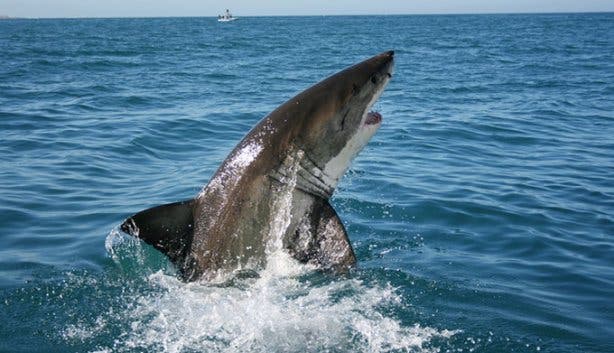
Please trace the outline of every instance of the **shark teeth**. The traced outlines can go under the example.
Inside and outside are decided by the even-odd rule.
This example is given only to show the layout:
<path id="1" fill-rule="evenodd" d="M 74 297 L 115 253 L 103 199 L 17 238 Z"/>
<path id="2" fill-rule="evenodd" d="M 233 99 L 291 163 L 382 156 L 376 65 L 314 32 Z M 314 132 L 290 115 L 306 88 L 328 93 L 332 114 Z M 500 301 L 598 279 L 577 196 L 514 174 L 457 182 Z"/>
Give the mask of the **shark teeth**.
<path id="1" fill-rule="evenodd" d="M 365 125 L 375 125 L 381 123 L 382 119 L 382 115 L 378 112 L 372 112 L 369 112 L 365 121 Z"/>

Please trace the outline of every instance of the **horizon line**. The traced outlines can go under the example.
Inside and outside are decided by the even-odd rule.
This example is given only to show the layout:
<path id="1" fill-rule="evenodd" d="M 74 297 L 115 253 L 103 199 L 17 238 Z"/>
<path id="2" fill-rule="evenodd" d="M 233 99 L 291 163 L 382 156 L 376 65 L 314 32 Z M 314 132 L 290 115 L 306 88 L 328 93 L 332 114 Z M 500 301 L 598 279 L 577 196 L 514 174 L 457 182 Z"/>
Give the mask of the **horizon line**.
<path id="1" fill-rule="evenodd" d="M 606 10 L 604 11 L 550 11 L 544 12 L 538 11 L 534 12 L 530 11 L 522 12 L 467 12 L 415 13 L 381 14 L 313 14 L 289 15 L 280 14 L 272 15 L 249 15 L 233 16 L 237 18 L 275 17 L 348 17 L 371 16 L 443 16 L 466 15 L 545 15 L 568 14 L 609 14 L 614 13 L 614 10 Z M 98 17 L 88 16 L 60 17 L 12 17 L 9 15 L 0 14 L 0 20 L 25 20 L 48 19 L 128 19 L 183 18 L 217 18 L 218 15 L 204 15 L 200 16 L 188 15 L 162 16 L 102 16 Z"/>

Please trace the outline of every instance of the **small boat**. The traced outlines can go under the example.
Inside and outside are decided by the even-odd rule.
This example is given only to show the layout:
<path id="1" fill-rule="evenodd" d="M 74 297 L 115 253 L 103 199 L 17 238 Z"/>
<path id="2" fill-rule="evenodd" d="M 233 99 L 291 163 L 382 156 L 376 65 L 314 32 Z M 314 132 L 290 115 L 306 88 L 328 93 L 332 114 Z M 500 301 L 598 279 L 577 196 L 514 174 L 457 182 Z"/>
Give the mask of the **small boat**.
<path id="1" fill-rule="evenodd" d="M 230 13 L 228 9 L 226 9 L 225 13 L 222 15 L 218 15 L 218 22 L 230 22 L 235 20 L 239 18 L 235 17 L 233 17 L 231 13 Z"/>

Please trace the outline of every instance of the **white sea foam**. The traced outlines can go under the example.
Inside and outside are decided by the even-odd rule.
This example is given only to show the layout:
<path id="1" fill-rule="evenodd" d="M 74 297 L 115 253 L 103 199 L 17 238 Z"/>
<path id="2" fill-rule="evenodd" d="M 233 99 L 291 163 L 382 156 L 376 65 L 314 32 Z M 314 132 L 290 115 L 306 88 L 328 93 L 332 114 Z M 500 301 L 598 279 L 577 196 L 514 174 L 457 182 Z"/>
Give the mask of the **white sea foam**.
<path id="1" fill-rule="evenodd" d="M 185 283 L 161 270 L 146 276 L 145 290 L 136 288 L 128 291 L 121 308 L 111 308 L 88 325 L 78 322 L 67 325 L 62 335 L 66 341 L 96 341 L 110 331 L 119 332 L 114 342 L 96 347 L 101 352 L 153 351 L 160 352 L 419 352 L 438 352 L 438 346 L 432 339 L 443 340 L 454 335 L 456 331 L 440 330 L 415 324 L 406 324 L 386 314 L 403 307 L 403 299 L 392 286 L 369 286 L 358 279 L 341 278 L 316 284 L 309 281 L 313 268 L 300 264 L 283 251 L 275 251 L 269 255 L 267 264 L 258 277 L 236 280 L 230 285 L 213 285 L 202 283 Z M 125 242 L 113 247 L 133 246 Z M 117 259 L 133 263 L 133 259 Z M 122 253 L 122 249 L 114 249 L 115 253 Z"/>
<path id="2" fill-rule="evenodd" d="M 407 327 L 378 311 L 378 307 L 397 304 L 401 300 L 392 288 L 370 288 L 358 280 L 342 280 L 318 286 L 303 282 L 292 276 L 268 275 L 265 270 L 262 277 L 254 280 L 245 287 L 214 287 L 196 283 L 186 284 L 160 272 L 151 275 L 148 279 L 152 287 L 159 288 L 154 293 L 136 298 L 126 311 L 119 313 L 124 324 L 123 331 L 112 346 L 100 349 L 112 352 L 123 352 L 137 350 L 168 352 L 187 352 L 196 351 L 219 352 L 310 352 L 333 351 L 374 352 L 408 351 L 413 352 L 435 352 L 438 348 L 427 345 L 432 338 L 449 338 L 455 332 L 412 325 Z M 69 326 L 66 333 L 72 338 L 81 335 L 81 339 L 89 339 L 101 330 L 99 325 L 89 331 Z"/>
<path id="3" fill-rule="evenodd" d="M 69 324 L 65 329 L 63 333 L 64 338 L 68 340 L 74 340 L 85 341 L 103 332 L 106 327 L 107 323 L 106 319 L 102 317 L 98 317 L 95 321 L 93 325 L 88 326 L 81 322 L 74 324 Z"/>

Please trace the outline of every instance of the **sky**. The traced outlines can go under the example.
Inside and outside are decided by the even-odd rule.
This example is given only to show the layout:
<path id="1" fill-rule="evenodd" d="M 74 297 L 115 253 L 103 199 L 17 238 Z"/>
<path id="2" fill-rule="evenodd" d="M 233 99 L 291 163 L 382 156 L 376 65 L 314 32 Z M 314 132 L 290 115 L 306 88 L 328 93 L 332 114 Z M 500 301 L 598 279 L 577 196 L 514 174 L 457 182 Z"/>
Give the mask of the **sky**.
<path id="1" fill-rule="evenodd" d="M 510 13 L 555 12 L 614 12 L 614 0 L 433 0 L 314 0 L 310 1 L 300 0 L 240 0 L 222 1 L 200 0 L 30 0 L 0 0 L 0 15 L 7 15 L 13 17 L 55 18 L 78 17 L 155 17 L 178 16 L 215 16 L 228 7 L 235 16 L 320 15 L 390 14 L 439 14 L 462 13 Z"/>

